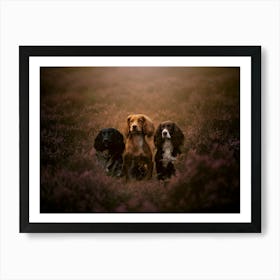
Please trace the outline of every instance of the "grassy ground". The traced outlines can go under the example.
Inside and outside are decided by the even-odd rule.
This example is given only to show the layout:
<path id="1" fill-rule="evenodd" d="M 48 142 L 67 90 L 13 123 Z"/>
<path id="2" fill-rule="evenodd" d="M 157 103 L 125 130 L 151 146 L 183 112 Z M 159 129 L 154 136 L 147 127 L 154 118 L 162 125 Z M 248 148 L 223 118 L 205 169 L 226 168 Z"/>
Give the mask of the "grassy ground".
<path id="1" fill-rule="evenodd" d="M 41 68 L 41 212 L 47 212 L 239 212 L 239 68 L 116 68 Z M 176 162 L 177 176 L 164 184 L 159 182 L 155 177 L 148 181 L 125 183 L 123 179 L 107 177 L 97 164 L 93 147 L 94 140 L 99 130 L 108 127 L 113 127 L 123 131 L 127 116 L 132 113 L 144 113 L 152 119 L 156 126 L 162 121 L 171 120 L 177 123 L 185 134 L 185 142 L 182 154 Z"/>

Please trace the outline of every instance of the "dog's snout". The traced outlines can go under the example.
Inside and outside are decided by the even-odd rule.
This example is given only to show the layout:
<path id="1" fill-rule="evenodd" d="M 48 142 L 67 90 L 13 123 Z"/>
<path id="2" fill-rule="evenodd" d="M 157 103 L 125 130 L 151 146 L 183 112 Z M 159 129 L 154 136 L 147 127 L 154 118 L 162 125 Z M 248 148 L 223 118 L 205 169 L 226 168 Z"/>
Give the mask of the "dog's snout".
<path id="1" fill-rule="evenodd" d="M 137 125 L 132 125 L 132 129 L 135 130 L 137 129 Z"/>
<path id="2" fill-rule="evenodd" d="M 105 147 L 106 146 L 107 147 L 110 143 L 111 142 L 109 137 L 107 136 L 106 135 L 103 139 L 103 143 Z"/>
<path id="3" fill-rule="evenodd" d="M 166 129 L 165 128 L 162 132 L 162 137 L 165 138 L 169 138 L 167 139 L 171 138 L 169 131 Z"/>
<path id="4" fill-rule="evenodd" d="M 108 146 L 109 142 L 109 140 L 107 139 L 103 139 L 103 144 L 106 148 Z"/>

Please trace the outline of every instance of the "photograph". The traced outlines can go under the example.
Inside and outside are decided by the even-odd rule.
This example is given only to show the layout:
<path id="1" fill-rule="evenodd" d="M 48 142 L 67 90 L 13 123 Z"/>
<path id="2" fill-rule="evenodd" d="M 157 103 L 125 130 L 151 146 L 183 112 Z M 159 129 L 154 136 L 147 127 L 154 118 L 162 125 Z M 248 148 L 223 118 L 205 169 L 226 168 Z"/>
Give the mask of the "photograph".
<path id="1" fill-rule="evenodd" d="M 49 67 L 40 66 L 40 213 L 240 213 L 240 67 L 85 67 Z"/>
<path id="2" fill-rule="evenodd" d="M 20 62 L 20 232 L 246 232 L 261 232 L 261 187 L 260 183 L 261 153 L 261 124 L 260 120 L 261 96 L 260 78 L 261 46 L 19 46 Z"/>

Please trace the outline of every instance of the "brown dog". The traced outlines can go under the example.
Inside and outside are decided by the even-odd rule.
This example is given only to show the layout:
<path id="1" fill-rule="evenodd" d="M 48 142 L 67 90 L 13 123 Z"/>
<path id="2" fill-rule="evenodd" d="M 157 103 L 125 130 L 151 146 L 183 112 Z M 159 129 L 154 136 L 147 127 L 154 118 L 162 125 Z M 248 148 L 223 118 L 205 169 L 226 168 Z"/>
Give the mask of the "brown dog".
<path id="1" fill-rule="evenodd" d="M 138 180 L 147 179 L 152 177 L 153 167 L 152 153 L 151 149 L 146 140 L 146 137 L 149 138 L 153 136 L 155 128 L 151 120 L 146 116 L 142 114 L 135 114 L 128 116 L 125 137 L 126 135 L 125 151 L 123 157 L 123 175 L 128 179 L 134 179 Z"/>

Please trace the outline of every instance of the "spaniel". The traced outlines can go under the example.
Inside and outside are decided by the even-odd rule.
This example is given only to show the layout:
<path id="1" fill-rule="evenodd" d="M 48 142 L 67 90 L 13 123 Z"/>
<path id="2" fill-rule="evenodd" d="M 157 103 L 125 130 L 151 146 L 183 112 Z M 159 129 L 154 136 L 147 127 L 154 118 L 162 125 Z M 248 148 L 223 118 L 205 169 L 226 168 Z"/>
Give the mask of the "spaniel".
<path id="1" fill-rule="evenodd" d="M 122 155 L 125 147 L 123 135 L 117 130 L 113 128 L 103 128 L 98 134 L 95 139 L 94 143 L 94 147 L 96 151 L 96 155 L 99 163 L 104 169 L 107 175 L 115 177 L 122 177 L 122 170 L 123 162 Z"/>
<path id="2" fill-rule="evenodd" d="M 169 178 L 173 175 L 175 175 L 175 168 L 173 163 L 176 159 L 176 156 L 181 153 L 180 147 L 183 145 L 184 140 L 184 136 L 180 128 L 173 122 L 169 121 L 165 121 L 160 124 L 156 131 L 154 138 L 155 147 L 158 149 L 155 155 L 155 158 L 157 177 L 159 180 L 163 180 Z"/>
<path id="3" fill-rule="evenodd" d="M 147 179 L 152 177 L 153 167 L 153 159 L 152 151 L 147 141 L 147 140 L 153 136 L 155 128 L 151 120 L 146 116 L 142 114 L 134 114 L 129 116 L 128 116 L 127 120 L 125 136 L 126 136 L 125 151 L 123 157 L 124 162 L 123 167 L 123 172 L 126 179 L 134 179 L 138 180 Z"/>

